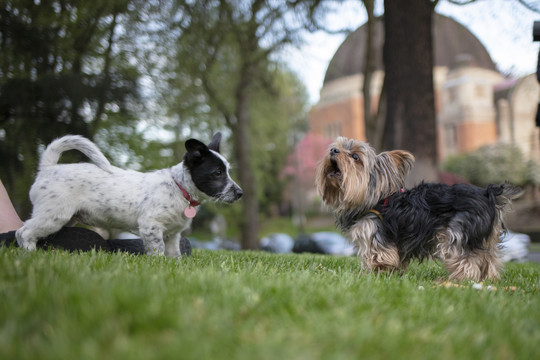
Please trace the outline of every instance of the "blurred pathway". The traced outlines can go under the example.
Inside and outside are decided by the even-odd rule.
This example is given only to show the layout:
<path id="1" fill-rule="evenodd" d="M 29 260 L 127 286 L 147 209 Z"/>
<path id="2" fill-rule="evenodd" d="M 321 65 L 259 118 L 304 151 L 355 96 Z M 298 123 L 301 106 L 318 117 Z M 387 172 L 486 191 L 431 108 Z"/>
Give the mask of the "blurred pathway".
<path id="1" fill-rule="evenodd" d="M 540 252 L 529 252 L 527 257 L 529 261 L 536 262 L 540 262 Z"/>

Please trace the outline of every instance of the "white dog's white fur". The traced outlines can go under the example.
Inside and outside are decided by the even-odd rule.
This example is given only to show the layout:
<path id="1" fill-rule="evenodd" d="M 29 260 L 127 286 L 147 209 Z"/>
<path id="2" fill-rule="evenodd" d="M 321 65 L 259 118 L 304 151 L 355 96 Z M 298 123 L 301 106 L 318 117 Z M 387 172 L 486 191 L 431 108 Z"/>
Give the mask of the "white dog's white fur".
<path id="1" fill-rule="evenodd" d="M 30 192 L 30 197 L 34 206 L 32 216 L 16 234 L 19 245 L 29 250 L 34 250 L 38 239 L 58 231 L 62 226 L 78 221 L 88 225 L 111 229 L 119 229 L 139 234 L 143 240 L 147 254 L 156 254 L 174 257 L 180 256 L 179 244 L 182 232 L 190 226 L 192 219 L 185 216 L 184 211 L 190 204 L 178 185 L 182 186 L 194 201 L 201 202 L 211 197 L 196 186 L 184 161 L 170 168 L 147 173 L 125 170 L 112 166 L 94 143 L 80 136 L 66 136 L 52 142 L 47 148 L 41 159 L 38 174 Z M 236 201 L 241 195 L 241 190 L 228 175 L 229 163 L 217 151 L 209 150 L 221 160 L 226 168 L 227 177 L 225 187 L 216 199 L 228 202 Z M 78 149 L 90 159 L 93 163 L 58 164 L 59 157 L 64 151 Z"/>

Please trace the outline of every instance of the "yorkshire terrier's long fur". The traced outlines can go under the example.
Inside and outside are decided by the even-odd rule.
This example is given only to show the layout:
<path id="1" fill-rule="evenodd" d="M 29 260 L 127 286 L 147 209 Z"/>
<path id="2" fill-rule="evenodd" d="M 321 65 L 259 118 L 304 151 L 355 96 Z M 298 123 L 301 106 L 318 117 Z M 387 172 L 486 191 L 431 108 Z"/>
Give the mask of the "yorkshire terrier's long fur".
<path id="1" fill-rule="evenodd" d="M 339 137 L 329 148 L 327 153 L 318 165 L 316 181 L 318 192 L 326 205 L 333 209 L 338 226 L 354 243 L 365 268 L 378 271 L 406 269 L 411 259 L 435 258 L 442 261 L 450 273 L 450 279 L 461 280 L 468 279 L 478 281 L 485 279 L 499 279 L 502 265 L 498 255 L 499 234 L 504 231 L 503 214 L 509 210 L 511 200 L 521 196 L 521 190 L 506 183 L 482 188 L 466 184 L 449 185 L 424 183 L 407 190 L 403 189 L 406 177 L 413 165 L 414 157 L 411 153 L 400 150 L 388 151 L 377 154 L 371 146 L 365 142 Z"/>

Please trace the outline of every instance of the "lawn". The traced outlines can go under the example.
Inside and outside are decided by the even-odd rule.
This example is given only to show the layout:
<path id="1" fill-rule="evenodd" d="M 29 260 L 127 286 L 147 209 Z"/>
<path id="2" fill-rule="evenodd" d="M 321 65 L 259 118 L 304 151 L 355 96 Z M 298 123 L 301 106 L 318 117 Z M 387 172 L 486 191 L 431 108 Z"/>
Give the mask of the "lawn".
<path id="1" fill-rule="evenodd" d="M 15 248 L 0 248 L 0 359 L 11 359 L 342 359 L 369 358 L 376 359 L 540 359 L 540 263 L 507 264 L 502 280 L 477 289 L 472 283 L 453 284 L 443 283 L 446 273 L 435 261 L 415 264 L 403 275 L 378 275 L 360 271 L 358 259 L 329 256 L 195 250 L 191 258 L 175 259 L 95 252 L 72 254 L 62 251 L 39 251 L 31 253 Z"/>

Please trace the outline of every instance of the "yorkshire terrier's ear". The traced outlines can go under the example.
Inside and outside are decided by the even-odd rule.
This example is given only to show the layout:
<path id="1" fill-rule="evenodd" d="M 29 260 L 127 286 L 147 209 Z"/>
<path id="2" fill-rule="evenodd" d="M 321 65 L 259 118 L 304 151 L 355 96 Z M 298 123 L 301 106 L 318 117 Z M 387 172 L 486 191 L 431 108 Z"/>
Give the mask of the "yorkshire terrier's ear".
<path id="1" fill-rule="evenodd" d="M 394 150 L 386 153 L 390 156 L 390 159 L 394 162 L 395 166 L 399 169 L 400 174 L 402 174 L 404 178 L 406 177 L 412 168 L 413 164 L 415 160 L 414 156 L 409 152 L 402 150 Z"/>
<path id="2" fill-rule="evenodd" d="M 385 194 L 387 196 L 397 191 L 405 185 L 405 180 L 412 167 L 415 160 L 414 156 L 409 152 L 401 150 L 394 150 L 381 153 L 377 156 L 377 158 L 375 169 L 378 174 L 377 179 L 377 189 L 381 194 Z"/>

